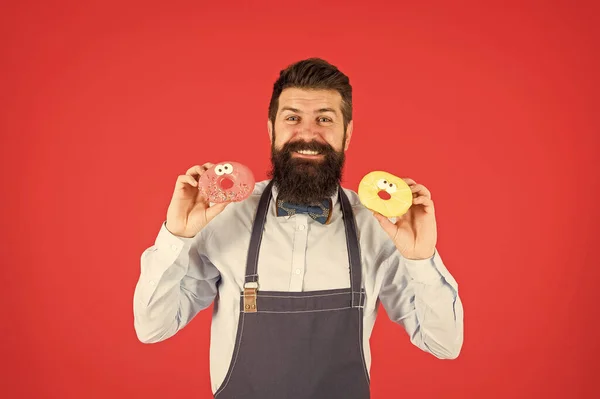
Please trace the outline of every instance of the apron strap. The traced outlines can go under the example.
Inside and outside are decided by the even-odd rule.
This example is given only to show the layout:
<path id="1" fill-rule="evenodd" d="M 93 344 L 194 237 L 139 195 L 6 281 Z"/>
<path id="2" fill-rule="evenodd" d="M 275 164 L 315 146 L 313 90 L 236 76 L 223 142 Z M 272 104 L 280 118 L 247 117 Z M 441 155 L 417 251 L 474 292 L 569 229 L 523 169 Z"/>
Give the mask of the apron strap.
<path id="1" fill-rule="evenodd" d="M 258 276 L 257 271 L 260 246 L 262 239 L 264 226 L 266 222 L 270 200 L 272 196 L 272 192 L 273 180 L 271 180 L 261 196 L 255 218 L 251 235 L 247 259 L 245 286 L 249 283 L 257 283 L 258 281 Z M 259 288 L 257 284 L 256 284 L 255 288 Z"/>
<path id="2" fill-rule="evenodd" d="M 345 228 L 347 248 L 348 253 L 352 295 L 352 306 L 355 307 L 355 293 L 361 293 L 362 272 L 360 251 L 359 240 L 358 240 L 356 223 L 350 202 L 341 185 L 339 188 L 339 198 L 341 205 Z"/>

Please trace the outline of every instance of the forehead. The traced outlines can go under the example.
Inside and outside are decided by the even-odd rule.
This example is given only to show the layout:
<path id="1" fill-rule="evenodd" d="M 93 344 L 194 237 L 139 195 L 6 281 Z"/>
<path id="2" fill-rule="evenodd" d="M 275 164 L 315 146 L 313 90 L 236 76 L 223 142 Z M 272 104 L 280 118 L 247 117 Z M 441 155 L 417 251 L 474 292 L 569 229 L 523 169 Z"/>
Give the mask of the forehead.
<path id="1" fill-rule="evenodd" d="M 286 88 L 282 92 L 279 98 L 279 109 L 285 106 L 307 111 L 312 109 L 331 108 L 341 110 L 341 95 L 335 90 L 312 89 L 290 88 Z"/>

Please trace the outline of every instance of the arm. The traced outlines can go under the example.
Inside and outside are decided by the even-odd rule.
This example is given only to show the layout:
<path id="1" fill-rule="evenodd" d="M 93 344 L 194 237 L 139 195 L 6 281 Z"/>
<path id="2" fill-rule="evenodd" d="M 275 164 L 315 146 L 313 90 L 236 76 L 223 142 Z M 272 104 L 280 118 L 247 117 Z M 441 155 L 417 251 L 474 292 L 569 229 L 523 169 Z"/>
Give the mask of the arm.
<path id="1" fill-rule="evenodd" d="M 138 339 L 144 343 L 154 343 L 162 341 L 170 337 L 187 325 L 198 312 L 210 306 L 217 293 L 217 283 L 220 278 L 219 272 L 205 255 L 206 229 L 202 230 L 193 238 L 182 238 L 171 234 L 163 223 L 154 245 L 143 252 L 141 258 L 141 273 L 134 294 L 134 326 Z"/>
<path id="2" fill-rule="evenodd" d="M 391 320 L 403 326 L 409 335 L 412 343 L 421 349 L 441 359 L 453 359 L 457 358 L 461 350 L 463 342 L 463 308 L 458 292 L 458 285 L 446 268 L 436 248 L 434 255 L 430 259 L 412 260 L 405 258 L 396 250 L 385 260 L 382 269 L 384 276 L 379 298 Z"/>

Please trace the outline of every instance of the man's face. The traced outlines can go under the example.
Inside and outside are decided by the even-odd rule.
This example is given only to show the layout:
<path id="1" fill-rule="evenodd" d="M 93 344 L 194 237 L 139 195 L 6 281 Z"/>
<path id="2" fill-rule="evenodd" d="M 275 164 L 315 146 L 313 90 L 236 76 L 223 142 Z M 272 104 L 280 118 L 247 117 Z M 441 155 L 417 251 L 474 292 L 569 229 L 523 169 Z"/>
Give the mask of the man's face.
<path id="1" fill-rule="evenodd" d="M 344 160 L 344 152 L 348 147 L 352 132 L 351 120 L 345 133 L 341 105 L 341 96 L 337 91 L 288 88 L 283 91 L 279 99 L 279 106 L 274 126 L 270 120 L 268 126 L 272 147 L 271 157 L 273 166 L 271 173 L 281 198 L 291 202 L 306 204 L 317 202 L 334 194 L 340 182 Z"/>
<path id="2" fill-rule="evenodd" d="M 344 141 L 344 122 L 341 110 L 342 98 L 336 90 L 309 90 L 297 88 L 287 88 L 280 94 L 279 105 L 274 127 L 269 120 L 269 134 L 276 150 L 281 150 L 286 143 L 296 141 L 313 142 L 330 145 L 335 151 L 342 152 L 348 148 L 352 132 L 352 120 L 349 124 L 345 142 Z M 295 152 L 291 155 L 295 158 L 309 159 L 318 161 L 323 159 L 323 155 L 308 155 Z"/>

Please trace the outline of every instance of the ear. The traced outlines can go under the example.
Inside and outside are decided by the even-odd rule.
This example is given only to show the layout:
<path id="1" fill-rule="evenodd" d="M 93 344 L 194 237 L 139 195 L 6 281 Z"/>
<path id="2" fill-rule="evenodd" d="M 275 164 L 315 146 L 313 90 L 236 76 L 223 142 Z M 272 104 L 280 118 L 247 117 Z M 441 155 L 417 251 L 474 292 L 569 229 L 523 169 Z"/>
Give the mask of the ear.
<path id="1" fill-rule="evenodd" d="M 269 137 L 271 144 L 273 141 L 273 125 L 271 121 L 272 120 L 268 120 L 267 129 L 268 129 Z"/>
<path id="2" fill-rule="evenodd" d="M 346 134 L 346 140 L 344 144 L 344 151 L 347 151 L 349 146 L 352 135 L 353 129 L 353 120 L 351 120 L 348 125 L 347 127 Z"/>

